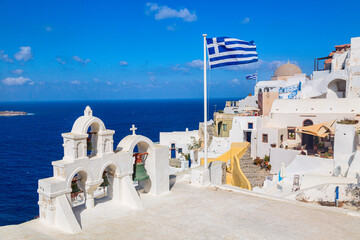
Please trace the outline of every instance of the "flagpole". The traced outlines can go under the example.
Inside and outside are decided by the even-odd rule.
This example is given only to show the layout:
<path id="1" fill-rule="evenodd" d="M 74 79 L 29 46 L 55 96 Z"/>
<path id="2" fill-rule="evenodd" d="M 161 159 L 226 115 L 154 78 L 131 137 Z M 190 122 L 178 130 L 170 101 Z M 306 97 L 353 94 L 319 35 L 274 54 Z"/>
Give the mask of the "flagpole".
<path id="1" fill-rule="evenodd" d="M 206 48 L 207 44 L 206 39 L 207 34 L 203 34 L 204 42 L 204 154 L 205 152 L 204 161 L 204 167 L 206 170 L 208 166 L 207 162 L 208 158 L 207 139 L 207 98 L 207 87 L 206 64 Z"/>

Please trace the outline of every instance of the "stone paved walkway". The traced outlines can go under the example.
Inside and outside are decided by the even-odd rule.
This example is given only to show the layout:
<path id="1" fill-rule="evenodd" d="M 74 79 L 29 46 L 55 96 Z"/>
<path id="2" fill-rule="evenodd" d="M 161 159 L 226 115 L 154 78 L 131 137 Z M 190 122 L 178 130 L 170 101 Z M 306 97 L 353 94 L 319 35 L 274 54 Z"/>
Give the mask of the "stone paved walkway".
<path id="1" fill-rule="evenodd" d="M 314 208 L 292 203 L 253 196 L 246 194 L 218 189 L 213 187 L 200 188 L 189 185 L 187 180 L 175 184 L 170 193 L 157 197 L 146 195 L 140 195 L 145 204 L 145 210 L 132 211 L 121 205 L 111 202 L 99 203 L 95 208 L 82 213 L 81 218 L 83 230 L 80 234 L 74 235 L 65 234 L 41 224 L 37 219 L 20 225 L 0 227 L 0 239 L 119 239 L 278 239 L 360 239 L 360 218 L 333 211 L 329 211 L 325 208 Z"/>

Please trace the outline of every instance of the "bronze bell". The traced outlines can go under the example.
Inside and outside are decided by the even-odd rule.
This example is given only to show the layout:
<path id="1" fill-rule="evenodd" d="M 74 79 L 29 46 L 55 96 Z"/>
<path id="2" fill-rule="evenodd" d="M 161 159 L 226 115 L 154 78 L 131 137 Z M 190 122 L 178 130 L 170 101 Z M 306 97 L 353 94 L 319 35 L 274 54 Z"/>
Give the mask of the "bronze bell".
<path id="1" fill-rule="evenodd" d="M 87 143 L 87 151 L 92 151 L 93 149 L 92 143 L 90 138 L 89 140 L 88 138 Z"/>
<path id="2" fill-rule="evenodd" d="M 144 163 L 137 163 L 134 165 L 134 169 L 133 180 L 136 181 L 140 181 L 144 180 L 149 179 L 149 175 L 147 173 L 145 168 Z"/>
<path id="3" fill-rule="evenodd" d="M 71 184 L 72 192 L 70 193 L 76 193 L 81 192 L 81 191 L 78 186 L 77 183 L 76 179 L 74 182 L 73 180 Z"/>
<path id="4" fill-rule="evenodd" d="M 100 186 L 101 187 L 105 187 L 110 185 L 110 181 L 109 183 L 108 178 L 106 174 L 104 172 L 102 179 L 103 177 L 103 181 Z"/>

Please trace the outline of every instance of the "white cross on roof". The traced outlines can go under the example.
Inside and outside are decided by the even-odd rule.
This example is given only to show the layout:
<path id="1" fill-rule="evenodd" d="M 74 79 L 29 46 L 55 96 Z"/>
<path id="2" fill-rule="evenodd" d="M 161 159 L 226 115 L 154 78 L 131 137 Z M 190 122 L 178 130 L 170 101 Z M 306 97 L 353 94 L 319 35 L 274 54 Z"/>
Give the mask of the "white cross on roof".
<path id="1" fill-rule="evenodd" d="M 136 135 L 135 131 L 137 130 L 137 129 L 134 124 L 132 124 L 132 128 L 129 129 L 132 131 L 132 135 Z"/>

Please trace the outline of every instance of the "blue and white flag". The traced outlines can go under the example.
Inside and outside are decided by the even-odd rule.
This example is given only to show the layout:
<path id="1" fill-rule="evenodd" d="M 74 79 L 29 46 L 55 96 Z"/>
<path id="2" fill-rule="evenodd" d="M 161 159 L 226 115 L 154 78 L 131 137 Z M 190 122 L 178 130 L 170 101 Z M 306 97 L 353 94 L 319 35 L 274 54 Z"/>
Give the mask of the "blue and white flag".
<path id="1" fill-rule="evenodd" d="M 215 38 L 206 38 L 208 51 L 210 68 L 214 68 L 232 65 L 246 64 L 258 61 L 258 55 L 256 51 L 256 46 L 253 41 L 249 42 L 228 37 L 219 37 Z"/>
<path id="2" fill-rule="evenodd" d="M 257 80 L 257 73 L 253 73 L 255 74 L 250 74 L 246 76 L 246 80 Z"/>

